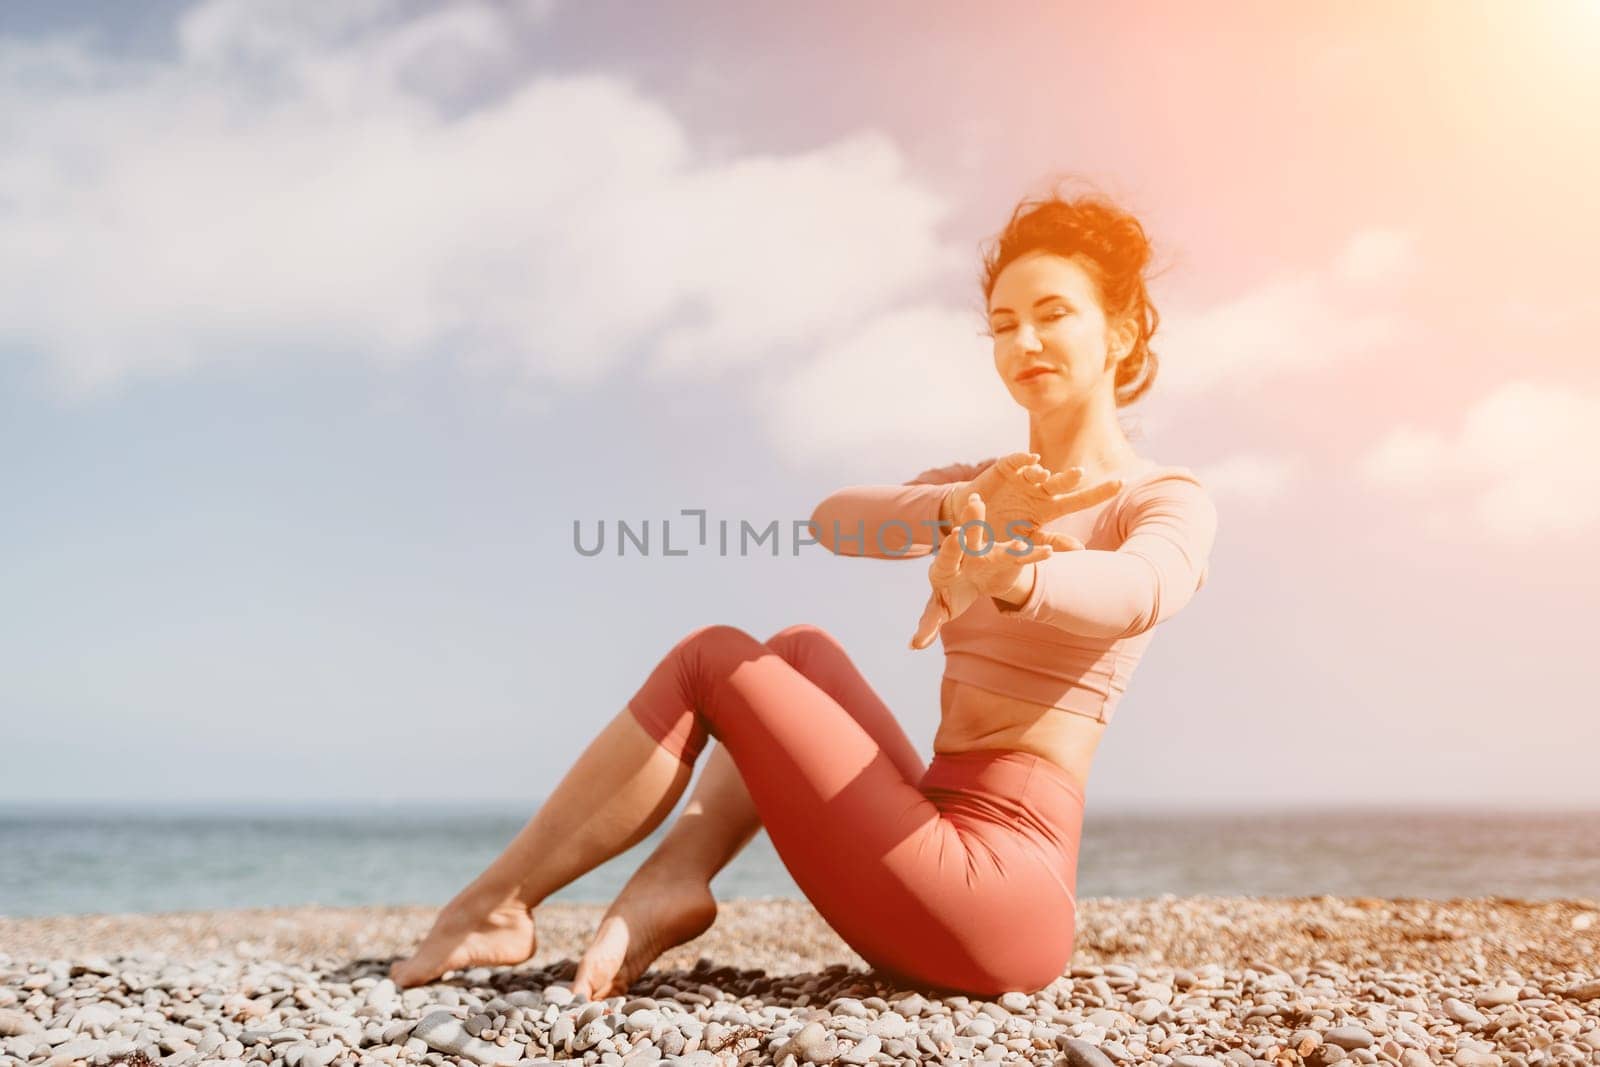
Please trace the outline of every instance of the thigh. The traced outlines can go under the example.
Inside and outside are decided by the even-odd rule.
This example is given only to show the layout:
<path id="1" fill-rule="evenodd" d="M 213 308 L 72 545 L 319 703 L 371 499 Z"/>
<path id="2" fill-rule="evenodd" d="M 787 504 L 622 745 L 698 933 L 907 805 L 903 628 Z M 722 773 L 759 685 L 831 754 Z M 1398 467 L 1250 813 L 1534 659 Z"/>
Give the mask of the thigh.
<path id="1" fill-rule="evenodd" d="M 1038 912 L 1042 902 L 1062 900 L 1041 863 L 1021 863 L 1000 842 L 977 829 L 989 816 L 980 805 L 948 816 L 943 810 L 961 791 L 926 791 L 919 760 L 891 754 L 905 736 L 854 669 L 818 635 L 783 638 L 778 647 L 817 677 L 810 677 L 777 650 L 734 627 L 714 626 L 695 631 L 677 645 L 633 700 L 661 735 L 692 734 L 690 752 L 707 733 L 719 740 L 738 768 L 775 849 L 803 892 L 828 924 L 870 964 L 916 981 L 977 990 L 994 984 L 997 971 L 1015 972 L 1014 949 L 1035 939 L 1005 924 Z M 685 715 L 696 723 L 691 731 L 680 722 Z M 1005 838 L 1012 828 L 995 826 Z"/>
<path id="2" fill-rule="evenodd" d="M 810 624 L 796 624 L 780 631 L 763 642 L 792 667 L 834 700 L 869 734 L 907 780 L 916 782 L 924 775 L 926 766 L 896 717 L 863 676 L 837 639 L 821 628 Z"/>
<path id="3" fill-rule="evenodd" d="M 991 937 L 998 912 L 1014 912 L 1016 900 L 1037 900 L 1045 884 L 1042 867 L 1021 865 L 961 819 L 948 817 L 923 790 L 920 759 L 897 760 L 867 724 L 895 724 L 886 734 L 897 747 L 905 735 L 866 685 L 833 641 L 813 635 L 778 644 L 810 644 L 797 658 L 821 679 L 810 678 L 772 647 L 728 627 L 704 638 L 708 647 L 690 658 L 707 676 L 698 687 L 702 717 L 737 765 L 778 855 L 817 911 L 860 955 L 875 966 L 922 981 L 960 986 L 993 971 Z"/>
<path id="4" fill-rule="evenodd" d="M 732 626 L 707 626 L 688 634 L 659 664 L 629 703 L 637 718 L 664 744 L 676 745 L 690 761 L 710 736 L 716 738 L 735 763 L 771 840 L 799 886 L 840 933 L 850 941 L 851 917 L 839 909 L 842 885 L 848 882 L 852 895 L 882 900 L 884 893 L 862 893 L 868 883 L 914 887 L 922 882 L 900 867 L 917 863 L 917 857 L 950 852 L 925 843 L 937 836 L 959 844 L 934 803 L 920 792 L 921 764 L 890 715 L 847 659 L 816 635 L 792 632 L 779 637 L 777 650 Z M 815 679 L 790 663 L 786 656 L 803 665 Z"/>

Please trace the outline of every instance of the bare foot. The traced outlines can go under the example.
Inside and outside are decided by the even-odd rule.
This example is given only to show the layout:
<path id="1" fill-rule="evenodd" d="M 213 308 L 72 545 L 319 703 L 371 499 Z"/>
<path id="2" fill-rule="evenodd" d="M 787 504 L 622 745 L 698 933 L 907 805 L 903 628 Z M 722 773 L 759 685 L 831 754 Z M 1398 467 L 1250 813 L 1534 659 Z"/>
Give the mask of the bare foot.
<path id="1" fill-rule="evenodd" d="M 402 988 L 429 983 L 449 971 L 481 966 L 508 966 L 524 962 L 532 956 L 537 945 L 534 921 L 528 909 L 516 901 L 487 902 L 464 892 L 443 908 L 414 956 L 397 962 L 391 967 L 390 978 Z"/>
<path id="2" fill-rule="evenodd" d="M 664 951 L 697 937 L 711 927 L 717 915 L 717 904 L 709 886 L 703 879 L 664 870 L 639 869 L 605 913 L 595 937 L 579 963 L 572 987 L 577 996 L 598 1000 L 624 993 Z"/>

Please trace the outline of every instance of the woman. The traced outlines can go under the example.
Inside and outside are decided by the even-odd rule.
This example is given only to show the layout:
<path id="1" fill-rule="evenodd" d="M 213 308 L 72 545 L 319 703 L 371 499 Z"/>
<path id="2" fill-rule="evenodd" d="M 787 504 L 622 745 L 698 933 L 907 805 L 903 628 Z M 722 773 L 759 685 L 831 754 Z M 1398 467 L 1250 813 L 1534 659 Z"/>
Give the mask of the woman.
<path id="1" fill-rule="evenodd" d="M 1024 201 L 985 258 L 984 285 L 995 370 L 1029 419 L 1029 450 L 987 463 L 931 470 L 903 486 L 851 487 L 828 497 L 812 515 L 816 536 L 835 553 L 909 559 L 932 554 L 930 598 L 911 641 L 918 649 L 942 635 L 947 657 L 933 763 L 926 768 L 890 712 L 832 638 L 814 626 L 791 626 L 763 642 L 730 626 L 692 631 L 671 650 L 500 857 L 444 909 L 415 955 L 392 968 L 396 982 L 409 987 L 465 967 L 522 962 L 536 949 L 531 909 L 557 889 L 648 835 L 674 806 L 709 740 L 720 740 L 682 817 L 608 910 L 574 977 L 574 992 L 597 999 L 622 993 L 664 951 L 705 931 L 717 913 L 709 882 L 762 825 L 805 895 L 834 929 L 874 967 L 912 983 L 986 996 L 1042 988 L 1068 966 L 1076 928 L 1075 877 L 1086 781 L 1094 751 L 1155 625 L 1179 610 L 1204 581 L 1216 512 L 1192 473 L 1139 458 L 1118 424 L 1116 411 L 1148 390 L 1157 367 L 1148 343 L 1159 319 L 1144 288 L 1149 246 L 1137 220 L 1099 198 Z M 984 540 L 983 520 L 996 530 L 998 542 Z"/>

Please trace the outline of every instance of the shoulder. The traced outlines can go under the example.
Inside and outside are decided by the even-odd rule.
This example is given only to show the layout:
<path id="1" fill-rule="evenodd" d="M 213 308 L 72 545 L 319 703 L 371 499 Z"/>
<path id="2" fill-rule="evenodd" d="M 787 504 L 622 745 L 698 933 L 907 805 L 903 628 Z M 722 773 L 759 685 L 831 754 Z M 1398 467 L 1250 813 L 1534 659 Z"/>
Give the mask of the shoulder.
<path id="1" fill-rule="evenodd" d="M 1215 525 L 1216 509 L 1209 490 L 1194 471 L 1186 466 L 1151 463 L 1144 469 L 1128 478 L 1118 498 L 1118 518 L 1126 533 L 1142 520 L 1157 516 L 1172 519 L 1190 519 L 1205 525 Z"/>
<path id="2" fill-rule="evenodd" d="M 1124 492 L 1169 489 L 1176 485 L 1188 484 L 1203 492 L 1206 488 L 1198 475 L 1189 467 L 1148 461 L 1144 467 L 1125 477 Z"/>
<path id="3" fill-rule="evenodd" d="M 944 484 L 970 480 L 996 462 L 998 456 L 974 464 L 958 463 L 926 470 L 904 483 L 908 485 L 927 484 Z"/>
<path id="4" fill-rule="evenodd" d="M 1136 534 L 1158 537 L 1176 546 L 1195 573 L 1195 589 L 1202 588 L 1209 578 L 1209 558 L 1217 536 L 1217 511 L 1209 493 L 1192 469 L 1181 466 L 1158 465 L 1131 478 L 1120 497 L 1117 516 L 1118 536 L 1125 542 Z"/>

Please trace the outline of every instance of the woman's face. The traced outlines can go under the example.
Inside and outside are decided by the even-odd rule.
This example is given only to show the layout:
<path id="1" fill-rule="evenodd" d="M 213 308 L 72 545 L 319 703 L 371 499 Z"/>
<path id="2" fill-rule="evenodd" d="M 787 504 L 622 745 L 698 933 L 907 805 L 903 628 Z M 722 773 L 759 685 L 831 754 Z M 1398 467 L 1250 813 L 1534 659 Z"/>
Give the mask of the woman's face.
<path id="1" fill-rule="evenodd" d="M 1107 346 L 1116 343 L 1119 359 L 1131 342 L 1126 328 L 1113 330 L 1106 318 L 1095 281 L 1077 258 L 1066 258 L 1049 252 L 1032 252 L 1008 264 L 997 277 L 989 301 L 989 324 L 994 343 L 994 365 L 1015 400 L 1030 411 L 1043 412 L 1068 402 L 1080 403 L 1097 389 L 1114 387 L 1115 362 Z"/>

